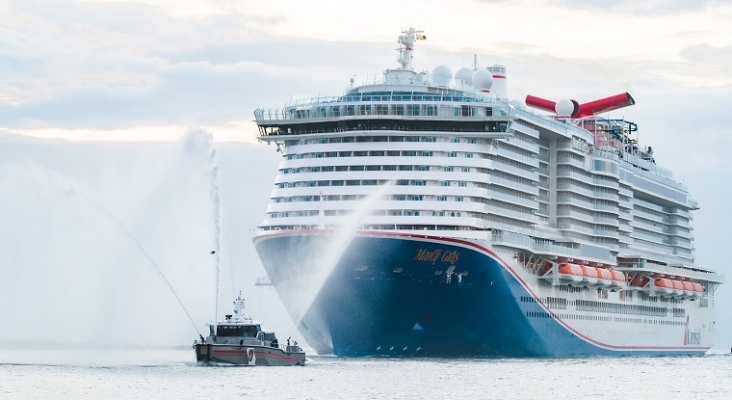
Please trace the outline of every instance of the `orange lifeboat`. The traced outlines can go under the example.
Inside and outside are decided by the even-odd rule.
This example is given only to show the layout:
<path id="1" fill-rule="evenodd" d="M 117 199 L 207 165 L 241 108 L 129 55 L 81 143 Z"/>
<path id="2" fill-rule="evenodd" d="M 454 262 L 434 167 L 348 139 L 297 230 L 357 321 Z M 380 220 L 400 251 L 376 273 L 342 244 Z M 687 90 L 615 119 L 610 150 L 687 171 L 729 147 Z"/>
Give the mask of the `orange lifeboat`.
<path id="1" fill-rule="evenodd" d="M 598 276 L 597 269 L 593 267 L 585 266 L 580 266 L 580 267 L 583 271 L 583 275 L 584 277 L 583 282 L 592 285 L 596 285 L 598 282 Z"/>
<path id="2" fill-rule="evenodd" d="M 598 279 L 598 284 L 602 286 L 611 286 L 613 282 L 612 279 L 612 274 L 610 270 L 602 268 L 596 268 L 597 275 Z"/>
<path id="3" fill-rule="evenodd" d="M 695 297 L 694 287 L 692 282 L 688 281 L 681 281 L 684 291 L 684 293 L 683 293 L 685 297 L 690 298 Z"/>
<path id="4" fill-rule="evenodd" d="M 674 295 L 677 296 L 683 296 L 684 294 L 684 287 L 682 281 L 678 280 L 672 280 L 672 282 L 674 289 Z"/>
<path id="5" fill-rule="evenodd" d="M 619 271 L 613 270 L 608 271 L 610 272 L 612 277 L 612 281 L 611 286 L 613 287 L 617 287 L 619 288 L 624 286 L 626 281 L 625 278 L 625 274 Z"/>
<path id="6" fill-rule="evenodd" d="M 672 280 L 664 278 L 658 278 L 654 280 L 655 292 L 658 294 L 671 296 L 674 292 L 675 288 Z"/>
<path id="7" fill-rule="evenodd" d="M 583 271 L 581 267 L 575 264 L 567 263 L 562 263 L 558 265 L 558 277 L 560 281 L 571 283 L 577 283 L 583 281 Z"/>
<path id="8" fill-rule="evenodd" d="M 700 295 L 703 293 L 703 287 L 701 284 L 694 282 L 692 284 L 694 288 L 694 292 L 695 292 Z"/>

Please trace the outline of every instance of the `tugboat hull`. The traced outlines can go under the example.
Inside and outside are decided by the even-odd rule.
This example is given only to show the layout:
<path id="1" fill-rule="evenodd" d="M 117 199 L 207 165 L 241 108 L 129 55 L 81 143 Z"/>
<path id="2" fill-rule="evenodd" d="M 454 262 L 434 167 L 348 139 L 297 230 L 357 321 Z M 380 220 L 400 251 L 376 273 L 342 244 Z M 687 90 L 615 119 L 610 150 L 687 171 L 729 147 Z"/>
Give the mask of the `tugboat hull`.
<path id="1" fill-rule="evenodd" d="M 295 346 L 288 346 L 284 349 L 265 346 L 254 346 L 250 345 L 238 346 L 216 344 L 196 343 L 194 347 L 196 354 L 197 361 L 200 363 L 224 363 L 240 365 L 263 366 L 274 366 L 305 365 L 305 353 Z"/>

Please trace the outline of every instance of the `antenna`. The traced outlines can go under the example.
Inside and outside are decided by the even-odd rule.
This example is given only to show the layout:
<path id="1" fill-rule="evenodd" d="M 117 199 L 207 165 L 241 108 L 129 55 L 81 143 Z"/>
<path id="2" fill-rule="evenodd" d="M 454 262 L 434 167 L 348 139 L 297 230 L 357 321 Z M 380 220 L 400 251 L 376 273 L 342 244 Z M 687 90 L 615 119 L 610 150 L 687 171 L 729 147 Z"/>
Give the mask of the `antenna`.
<path id="1" fill-rule="evenodd" d="M 472 69 L 474 72 L 478 70 L 480 67 L 477 60 L 477 54 L 474 54 L 473 60 Z"/>

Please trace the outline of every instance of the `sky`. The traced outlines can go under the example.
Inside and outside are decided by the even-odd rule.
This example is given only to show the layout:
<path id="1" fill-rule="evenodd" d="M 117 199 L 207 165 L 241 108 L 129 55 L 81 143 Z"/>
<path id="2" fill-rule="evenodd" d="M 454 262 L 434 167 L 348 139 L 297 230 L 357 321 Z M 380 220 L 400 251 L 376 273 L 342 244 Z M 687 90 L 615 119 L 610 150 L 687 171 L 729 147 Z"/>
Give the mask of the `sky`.
<path id="1" fill-rule="evenodd" d="M 133 190 L 136 177 L 149 179 L 139 166 L 126 174 L 131 164 L 148 160 L 128 154 L 155 154 L 140 144 L 188 143 L 192 131 L 202 131 L 221 156 L 222 189 L 241 197 L 254 217 L 244 220 L 229 216 L 229 232 L 249 232 L 262 216 L 276 167 L 248 177 L 241 171 L 278 163 L 274 150 L 257 143 L 253 112 L 257 108 L 281 108 L 293 97 L 343 94 L 350 78 L 377 75 L 387 68 L 396 68 L 396 39 L 402 29 L 413 26 L 423 29 L 428 39 L 416 44 L 414 69 L 429 71 L 441 63 L 454 70 L 471 64 L 475 53 L 480 65 L 506 64 L 510 97 L 522 100 L 528 94 L 552 99 L 571 98 L 583 102 L 627 91 L 636 99 L 636 106 L 612 112 L 609 117 L 624 117 L 638 123 L 640 144 L 653 146 L 657 163 L 673 170 L 676 179 L 686 184 L 701 206 L 694 217 L 698 264 L 732 274 L 723 252 L 732 218 L 726 200 L 732 192 L 729 123 L 729 111 L 732 101 L 732 1 L 706 1 L 458 0 L 439 4 L 421 1 L 371 1 L 131 0 L 42 1 L 0 0 L 0 144 L 5 147 L 0 163 L 7 171 L 0 187 L 13 187 L 31 197 L 39 194 L 10 179 L 14 167 L 38 177 L 44 168 L 80 182 L 131 219 L 142 207 L 139 193 L 135 204 L 105 182 L 114 177 Z M 724 284 L 718 292 L 718 345 L 732 347 L 732 290 Z M 237 184 L 257 189 L 258 199 L 249 201 L 232 177 L 251 180 Z M 156 172 L 186 171 L 172 162 L 149 165 Z M 179 157 L 174 150 L 175 146 L 165 149 L 166 157 Z M 178 180 L 179 187 L 203 183 Z M 233 205 L 229 215 L 238 215 Z"/>

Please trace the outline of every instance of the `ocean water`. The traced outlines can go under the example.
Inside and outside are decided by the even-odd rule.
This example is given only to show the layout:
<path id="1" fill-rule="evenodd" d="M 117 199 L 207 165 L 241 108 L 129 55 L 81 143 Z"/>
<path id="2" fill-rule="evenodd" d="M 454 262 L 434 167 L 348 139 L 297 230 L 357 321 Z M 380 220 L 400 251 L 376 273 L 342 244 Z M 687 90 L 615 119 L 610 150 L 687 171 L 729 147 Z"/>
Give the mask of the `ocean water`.
<path id="1" fill-rule="evenodd" d="M 672 399 L 732 399 L 732 357 L 728 351 L 713 351 L 702 357 L 651 357 L 556 359 L 390 359 L 379 358 L 345 359 L 310 355 L 305 367 L 254 367 L 197 365 L 191 349 L 157 350 L 52 350 L 0 349 L 0 399 L 323 399 Z"/>

